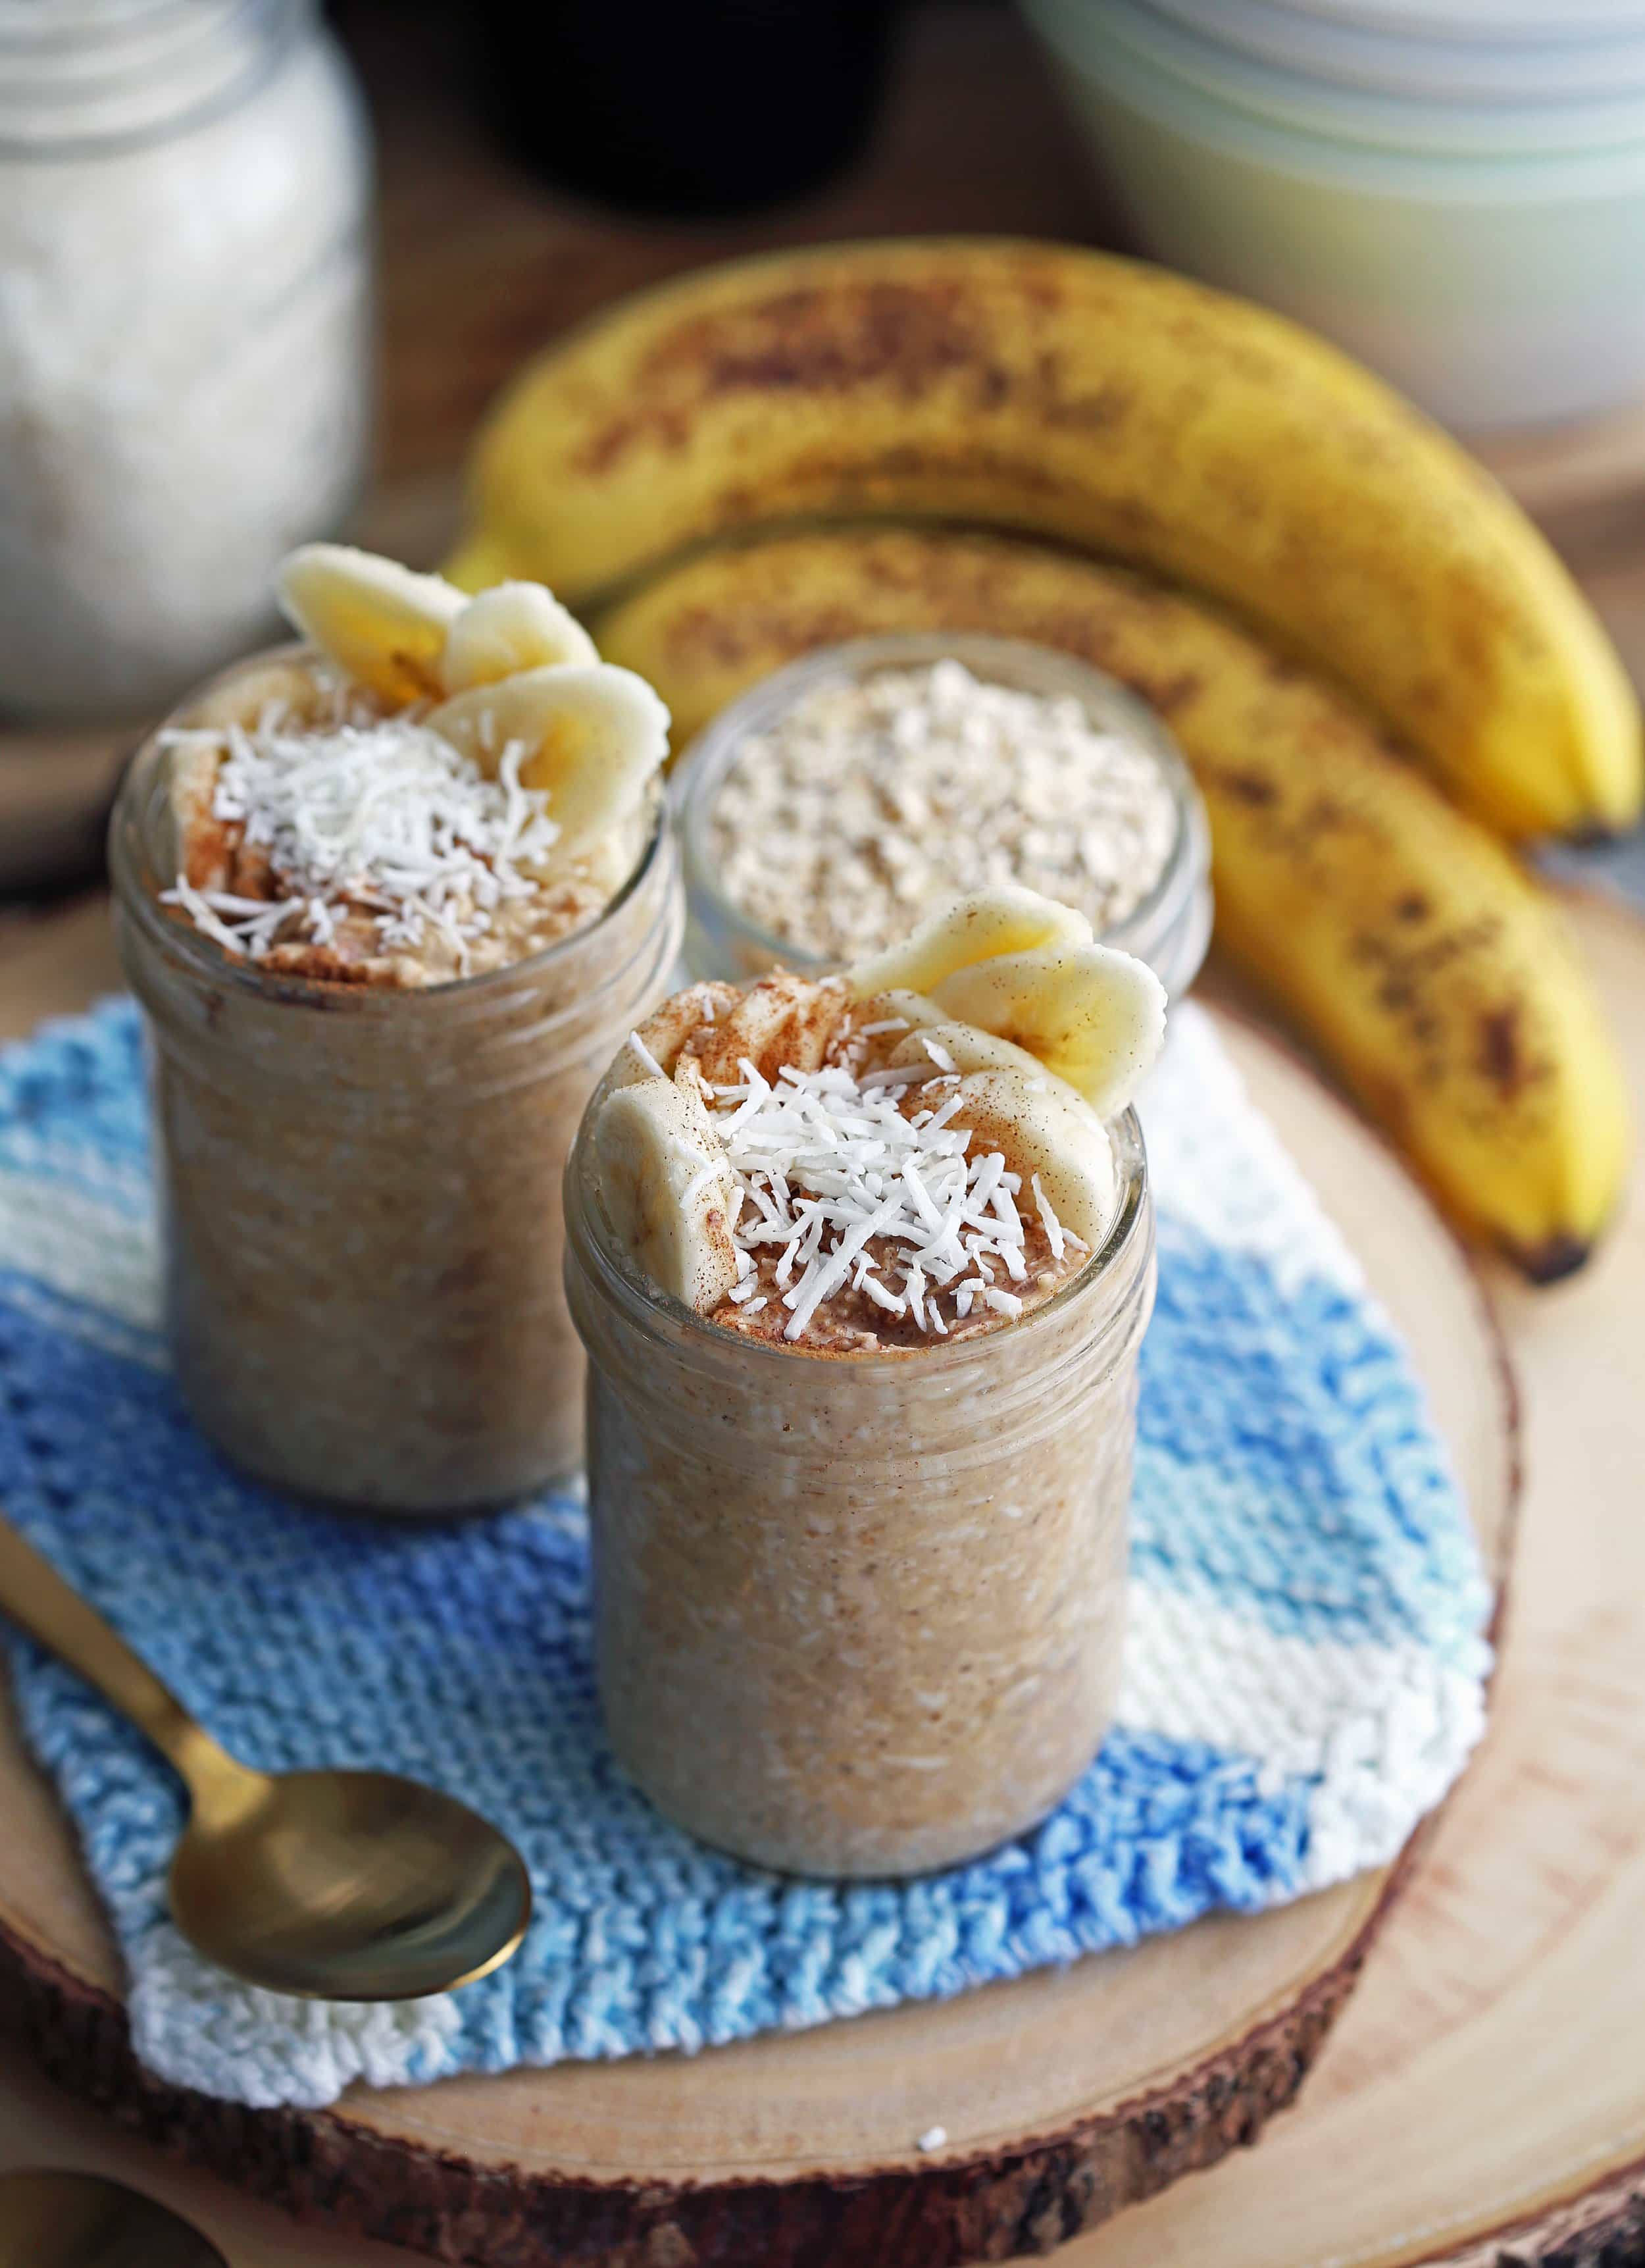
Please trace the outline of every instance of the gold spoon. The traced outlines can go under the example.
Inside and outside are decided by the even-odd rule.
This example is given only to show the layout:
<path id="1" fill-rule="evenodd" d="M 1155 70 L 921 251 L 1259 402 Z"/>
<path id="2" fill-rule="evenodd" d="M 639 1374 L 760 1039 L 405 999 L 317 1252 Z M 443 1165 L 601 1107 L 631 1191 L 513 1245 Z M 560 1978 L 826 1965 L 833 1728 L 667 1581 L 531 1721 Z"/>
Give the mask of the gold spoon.
<path id="1" fill-rule="evenodd" d="M 0 2175 L 0 2268 L 227 2268 L 222 2254 L 201 2232 L 153 2200 L 115 2182 L 84 2174 L 62 2171 L 30 2171 Z"/>
<path id="2" fill-rule="evenodd" d="M 83 1677 L 156 1744 L 187 1784 L 192 1816 L 173 1855 L 169 1881 L 171 1911 L 180 1930 L 211 1962 L 249 1982 L 286 1993 L 354 2002 L 410 1999 L 442 1992 L 491 1972 L 518 1948 L 531 1914 L 530 1881 L 518 1852 L 501 1833 L 461 1803 L 406 1778 L 335 1769 L 269 1775 L 253 1771 L 227 1754 L 114 1631 L 4 1519 L 0 1519 L 0 1611 Z"/>

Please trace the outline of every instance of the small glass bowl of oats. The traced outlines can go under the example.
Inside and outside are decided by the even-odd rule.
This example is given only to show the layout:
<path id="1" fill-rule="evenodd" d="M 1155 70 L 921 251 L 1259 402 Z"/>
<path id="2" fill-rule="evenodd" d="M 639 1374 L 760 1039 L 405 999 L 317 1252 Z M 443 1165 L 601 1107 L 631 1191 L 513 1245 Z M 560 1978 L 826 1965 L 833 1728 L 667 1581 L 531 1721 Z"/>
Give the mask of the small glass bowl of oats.
<path id="1" fill-rule="evenodd" d="M 1186 991 L 1205 957 L 1212 922 L 1208 828 L 1200 795 L 1176 744 L 1157 715 L 1118 681 L 1075 657 L 1028 642 L 966 632 L 908 632 L 864 638 L 817 651 L 774 674 L 723 710 L 692 742 L 674 776 L 688 906 L 686 958 L 694 976 L 745 981 L 776 965 L 813 976 L 886 946 L 945 900 L 1002 881 L 1017 881 L 1085 913 L 1101 939 L 1147 961 L 1173 998 Z"/>

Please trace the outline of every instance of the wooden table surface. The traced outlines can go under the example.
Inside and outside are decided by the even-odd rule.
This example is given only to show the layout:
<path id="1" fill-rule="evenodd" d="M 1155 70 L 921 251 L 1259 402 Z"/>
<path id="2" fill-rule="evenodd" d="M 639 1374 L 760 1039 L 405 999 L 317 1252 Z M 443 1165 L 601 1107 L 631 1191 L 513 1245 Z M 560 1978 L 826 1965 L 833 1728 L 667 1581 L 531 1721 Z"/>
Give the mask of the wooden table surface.
<path id="1" fill-rule="evenodd" d="M 595 306 L 667 272 L 776 244 L 925 230 L 1007 232 L 1109 241 L 1075 145 L 1026 36 L 1003 7 L 923 6 L 912 16 L 886 117 L 871 148 L 846 180 L 786 212 L 728 225 L 635 225 L 562 200 L 496 152 L 478 118 L 460 31 L 461 8 L 429 0 L 348 0 L 336 12 L 374 99 L 381 160 L 384 391 L 379 485 L 365 517 L 370 538 L 413 556 L 435 557 L 456 519 L 455 468 L 478 413 L 525 354 Z M 77 884 L 63 895 L 0 906 L 0 1039 L 77 1006 L 118 983 L 103 899 L 92 874 L 96 812 L 127 733 L 51 736 L 0 735 L 0 884 L 14 880 L 26 847 Z M 1582 435 L 1515 441 L 1491 454 L 1564 549 L 1635 673 L 1645 679 L 1645 511 L 1636 500 L 1645 419 L 1620 418 Z M 202 2175 L 179 2176 L 42 2083 L 9 2051 L 0 2050 L 0 2166 L 69 2163 L 126 2176 L 194 2206 L 231 2245 L 231 2268 L 386 2268 L 407 2255 L 298 2232 L 276 2213 L 233 2199 Z M 1601 863 L 1645 878 L 1645 857 L 1627 847 Z"/>

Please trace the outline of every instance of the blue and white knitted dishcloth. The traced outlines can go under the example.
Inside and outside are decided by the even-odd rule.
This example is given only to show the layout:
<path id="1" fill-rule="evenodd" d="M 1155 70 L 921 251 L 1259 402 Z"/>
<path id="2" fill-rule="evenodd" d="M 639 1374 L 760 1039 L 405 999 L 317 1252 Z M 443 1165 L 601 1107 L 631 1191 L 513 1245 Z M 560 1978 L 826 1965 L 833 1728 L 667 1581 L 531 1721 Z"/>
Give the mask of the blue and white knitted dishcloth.
<path id="1" fill-rule="evenodd" d="M 137 1020 L 114 1003 L 0 1056 L 0 1504 L 231 1749 L 254 1766 L 366 1765 L 415 1774 L 477 1805 L 516 1840 L 532 1868 L 537 1911 L 522 1952 L 499 1973 L 451 1995 L 392 2007 L 299 2003 L 235 1984 L 194 1956 L 168 1921 L 163 1885 L 182 1806 L 169 1770 L 68 1672 L 11 1640 L 25 1737 L 59 1786 L 129 1967 L 135 2051 L 165 2079 L 253 2105 L 325 2105 L 357 2077 L 383 2087 L 453 2073 L 718 2043 L 958 1991 L 1179 1926 L 1214 1909 L 1266 1909 L 1389 1859 L 1455 1779 L 1482 1727 L 1488 1597 L 1466 1515 L 1403 1351 L 1342 1241 L 1244 1092 L 1203 1012 L 1182 1007 L 1144 1104 L 1159 1221 L 1159 1302 L 1144 1346 L 1127 1648 L 1119 1726 L 1078 1788 L 1040 1829 L 979 1862 L 907 1883 L 796 1883 L 708 1851 L 667 1824 L 618 1776 L 603 1746 L 589 1672 L 584 1520 L 574 1493 L 477 1523 L 389 1528 L 292 1504 L 235 1476 L 190 1429 L 165 1368 Z"/>

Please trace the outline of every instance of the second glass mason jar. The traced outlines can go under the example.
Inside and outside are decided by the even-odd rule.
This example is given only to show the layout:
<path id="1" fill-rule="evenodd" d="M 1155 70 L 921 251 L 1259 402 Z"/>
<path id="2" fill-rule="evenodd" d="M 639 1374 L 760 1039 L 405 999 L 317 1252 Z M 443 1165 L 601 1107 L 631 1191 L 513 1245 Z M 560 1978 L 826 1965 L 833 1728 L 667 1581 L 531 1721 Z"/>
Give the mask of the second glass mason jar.
<path id="1" fill-rule="evenodd" d="M 808 653 L 765 678 L 722 711 L 691 742 L 671 784 L 679 821 L 688 909 L 686 958 L 694 976 L 742 982 L 779 965 L 809 976 L 826 973 L 830 961 L 759 925 L 722 888 L 710 842 L 710 816 L 720 784 L 747 739 L 768 732 L 782 716 L 819 686 L 927 666 L 951 657 L 979 680 L 1052 699 L 1074 697 L 1096 727 L 1124 736 L 1150 757 L 1164 781 L 1176 814 L 1172 844 L 1161 873 L 1132 912 L 1100 933 L 1102 940 L 1148 961 L 1173 999 L 1186 994 L 1203 962 L 1211 935 L 1210 835 L 1202 799 L 1176 742 L 1157 714 L 1116 680 L 1073 655 L 1028 641 L 966 631 L 905 631 L 859 638 Z"/>
<path id="2" fill-rule="evenodd" d="M 1105 1243 L 1069 1285 L 1016 1322 L 953 1344 L 844 1359 L 795 1354 L 722 1330 L 640 1278 L 607 1229 L 585 1122 L 567 1172 L 567 1270 L 571 1313 L 590 1356 L 588 1454 L 599 1696 L 616 1758 L 665 1815 L 709 1843 L 778 1870 L 847 1877 L 918 1872 L 966 1859 L 1029 1828 L 1054 1807 L 1091 1761 L 1111 1719 L 1120 1676 L 1139 1346 L 1154 1297 L 1153 1224 L 1140 1130 L 1130 1112 L 1113 1123 L 1120 1208 Z"/>
<path id="3" fill-rule="evenodd" d="M 598 920 L 539 954 L 495 971 L 419 990 L 283 980 L 229 956 L 158 902 L 175 872 L 163 749 L 156 734 L 133 759 L 112 822 L 111 857 L 121 959 L 147 1018 L 166 1249 L 168 1327 L 181 1391 L 203 1430 L 244 1469 L 304 1494 L 374 1511 L 437 1515 L 506 1504 L 576 1466 L 582 1450 L 583 1358 L 564 1304 L 561 1191 L 565 1163 L 584 1103 L 624 1037 L 665 991 L 684 924 L 677 862 L 660 792 L 647 811 L 635 871 Z M 229 672 L 204 692 L 217 717 L 242 686 L 253 713 L 265 657 Z"/>

